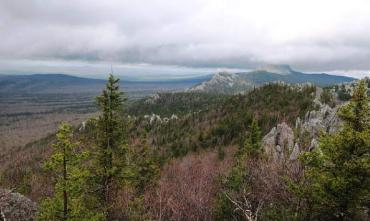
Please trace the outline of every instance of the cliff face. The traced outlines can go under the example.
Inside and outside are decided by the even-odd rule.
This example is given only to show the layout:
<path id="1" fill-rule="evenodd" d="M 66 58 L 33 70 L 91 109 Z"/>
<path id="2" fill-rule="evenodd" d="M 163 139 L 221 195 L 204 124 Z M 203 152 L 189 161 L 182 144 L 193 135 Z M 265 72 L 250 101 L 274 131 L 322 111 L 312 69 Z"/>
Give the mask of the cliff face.
<path id="1" fill-rule="evenodd" d="M 284 122 L 280 124 L 279 124 L 275 127 L 271 129 L 271 130 L 263 139 L 263 145 L 264 149 L 267 154 L 274 162 L 281 163 L 285 161 L 289 154 L 292 150 L 294 145 L 294 134 L 292 129 Z"/>
<path id="2" fill-rule="evenodd" d="M 285 123 L 284 122 L 279 124 L 275 127 L 266 135 L 264 137 L 262 141 L 263 147 L 265 152 L 271 160 L 277 163 L 290 162 L 295 161 L 301 152 L 304 151 L 310 150 L 318 145 L 317 139 L 319 135 L 320 131 L 331 133 L 336 132 L 340 126 L 341 122 L 337 115 L 339 106 L 332 108 L 327 105 L 320 102 L 318 98 L 320 97 L 321 91 L 319 88 L 314 102 L 317 109 L 307 112 L 304 119 L 297 118 L 294 130 Z M 304 143 L 302 139 L 309 139 L 309 143 Z"/>
<path id="3" fill-rule="evenodd" d="M 31 221 L 36 220 L 35 215 L 36 217 L 37 206 L 36 204 L 26 197 L 18 193 L 14 192 L 10 190 L 0 188 L 0 220 L 3 221 Z"/>

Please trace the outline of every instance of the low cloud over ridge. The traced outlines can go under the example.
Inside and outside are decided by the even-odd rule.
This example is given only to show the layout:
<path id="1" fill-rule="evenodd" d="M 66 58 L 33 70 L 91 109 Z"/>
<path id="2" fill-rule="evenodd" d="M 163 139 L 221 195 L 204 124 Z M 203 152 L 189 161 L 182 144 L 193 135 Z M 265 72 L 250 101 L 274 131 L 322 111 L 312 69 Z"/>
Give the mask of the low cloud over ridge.
<path id="1" fill-rule="evenodd" d="M 366 0 L 341 1 L 335 0 L 320 1 L 316 0 L 307 1 L 287 0 L 276 1 L 272 0 L 253 1 L 249 0 L 231 1 L 211 0 L 196 1 L 192 0 L 182 1 L 154 0 L 121 1 L 117 0 L 109 1 L 82 0 L 72 1 L 2 0 L 0 4 L 0 60 L 6 63 L 7 60 L 18 61 L 30 60 L 101 62 L 128 64 L 143 64 L 200 68 L 227 68 L 250 69 L 268 63 L 283 63 L 290 64 L 297 69 L 308 71 L 357 70 L 370 70 L 370 3 Z"/>

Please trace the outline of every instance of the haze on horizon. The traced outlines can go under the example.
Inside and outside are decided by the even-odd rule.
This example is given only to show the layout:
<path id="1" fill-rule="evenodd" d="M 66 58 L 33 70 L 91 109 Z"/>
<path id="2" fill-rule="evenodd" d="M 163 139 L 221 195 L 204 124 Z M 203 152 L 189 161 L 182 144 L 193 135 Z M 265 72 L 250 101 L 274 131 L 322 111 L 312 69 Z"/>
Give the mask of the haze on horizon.
<path id="1" fill-rule="evenodd" d="M 265 64 L 288 64 L 297 70 L 309 72 L 325 72 L 359 77 L 370 76 L 370 2 L 366 0 L 312 0 L 308 1 L 286 0 L 275 1 L 271 0 L 225 0 L 181 0 L 177 1 L 159 0 L 147 1 L 143 0 L 131 1 L 126 0 L 122 1 L 80 0 L 73 1 L 1 0 L 0 5 L 0 74 L 23 73 L 63 73 L 96 76 L 108 72 L 113 64 L 116 73 L 131 76 L 180 76 L 208 74 L 218 70 L 249 70 Z"/>

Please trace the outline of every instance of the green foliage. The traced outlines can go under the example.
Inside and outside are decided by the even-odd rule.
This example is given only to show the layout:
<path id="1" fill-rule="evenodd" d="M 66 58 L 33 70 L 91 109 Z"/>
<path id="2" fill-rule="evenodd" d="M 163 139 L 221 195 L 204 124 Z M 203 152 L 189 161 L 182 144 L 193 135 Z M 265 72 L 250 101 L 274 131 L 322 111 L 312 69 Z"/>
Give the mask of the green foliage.
<path id="1" fill-rule="evenodd" d="M 107 220 L 111 214 L 111 207 L 113 203 L 115 195 L 114 190 L 114 185 L 123 182 L 124 174 L 127 168 L 127 162 L 125 157 L 128 151 L 128 147 L 124 145 L 124 127 L 122 115 L 123 115 L 123 105 L 126 98 L 119 88 L 119 79 L 117 79 L 112 75 L 110 75 L 106 86 L 101 95 L 96 98 L 96 104 L 101 113 L 96 123 L 96 148 L 95 148 L 93 164 L 94 178 L 98 195 L 101 202 L 101 209 L 106 214 Z"/>
<path id="2" fill-rule="evenodd" d="M 87 125 L 86 132 L 87 137 L 94 138 L 95 147 L 91 166 L 92 176 L 90 190 L 97 190 L 96 194 L 100 202 L 97 206 L 105 215 L 105 219 L 110 220 L 123 216 L 126 217 L 137 217 L 139 212 L 145 210 L 142 204 L 142 208 L 133 202 L 124 209 L 116 207 L 117 197 L 117 191 L 126 188 L 132 192 L 133 196 L 133 201 L 140 201 L 147 187 L 155 184 L 159 176 L 159 171 L 161 163 L 161 158 L 156 148 L 149 148 L 145 145 L 140 145 L 133 148 L 126 144 L 127 134 L 127 126 L 135 123 L 123 118 L 123 107 L 125 100 L 124 94 L 120 92 L 117 79 L 110 75 L 108 82 L 101 96 L 97 97 L 97 105 L 101 113 L 98 119 L 89 121 Z M 144 131 L 142 135 L 146 136 Z"/>
<path id="3" fill-rule="evenodd" d="M 240 151 L 242 155 L 246 154 L 255 158 L 259 158 L 261 156 L 262 152 L 261 141 L 262 137 L 261 135 L 261 131 L 258 125 L 257 120 L 253 119 L 249 130 L 248 132 L 249 132 L 245 141 L 244 145 L 242 146 L 241 147 Z"/>
<path id="4" fill-rule="evenodd" d="M 305 180 L 299 184 L 293 184 L 292 188 L 299 197 L 304 199 L 306 203 L 302 209 L 305 215 L 304 219 L 311 220 L 362 220 L 369 209 L 370 193 L 370 112 L 366 86 L 362 80 L 354 92 L 350 103 L 340 109 L 339 116 L 344 122 L 343 128 L 337 133 L 330 135 L 326 134 L 321 137 L 319 146 L 310 152 L 305 153 L 302 157 L 303 163 L 306 167 L 305 174 Z"/>
<path id="5" fill-rule="evenodd" d="M 145 187 L 149 186 L 150 185 L 154 185 L 159 177 L 160 171 L 160 160 L 158 154 L 157 149 L 149 149 L 149 148 L 145 146 L 146 147 L 138 148 L 133 158 L 135 167 L 134 171 L 135 177 L 135 186 L 137 190 L 137 192 L 141 194 L 144 193 Z"/>
<path id="6" fill-rule="evenodd" d="M 266 221 L 272 221 L 270 220 L 277 221 L 297 221 L 301 220 L 299 216 L 297 216 L 297 212 L 289 205 L 282 204 L 278 202 L 279 203 L 274 203 L 267 205 L 262 209 L 259 220 Z"/>
<path id="7" fill-rule="evenodd" d="M 144 197 L 141 195 L 136 197 L 129 202 L 129 206 L 130 210 L 128 212 L 128 220 L 133 221 L 147 221 L 152 220 L 149 212 L 148 209 L 145 204 Z"/>
<path id="8" fill-rule="evenodd" d="M 260 159 L 262 153 L 261 142 L 261 132 L 257 122 L 255 119 L 253 119 L 244 145 L 241 145 L 236 155 L 236 162 L 228 176 L 224 179 L 221 185 L 223 190 L 224 191 L 220 192 L 216 198 L 216 205 L 215 216 L 217 220 L 243 220 L 243 215 L 237 212 L 234 207 L 235 207 L 227 196 L 232 197 L 237 200 L 243 201 L 242 197 L 251 187 L 251 183 L 253 178 L 249 172 L 249 169 L 246 163 L 250 160 L 254 161 Z"/>
<path id="9" fill-rule="evenodd" d="M 174 114 L 179 115 L 185 115 L 194 112 L 210 110 L 215 106 L 220 103 L 225 101 L 229 96 L 225 95 L 217 94 L 204 93 L 194 92 L 177 92 L 175 93 L 159 93 L 154 96 L 148 98 L 144 98 L 134 102 L 128 107 L 127 112 L 128 114 L 138 116 L 156 114 L 161 116 L 165 116 L 169 117 Z"/>
<path id="10" fill-rule="evenodd" d="M 152 102 L 148 102 L 143 106 L 144 112 L 150 114 L 150 110 L 157 114 L 163 114 L 169 116 L 172 112 L 181 114 L 175 119 L 171 119 L 167 121 L 152 121 L 139 115 L 130 119 L 128 129 L 129 136 L 134 137 L 141 136 L 143 140 L 147 140 L 147 145 L 158 148 L 164 159 L 169 159 L 172 157 L 181 157 L 185 155 L 190 151 L 195 151 L 205 148 L 218 148 L 220 158 L 222 158 L 224 147 L 231 144 L 244 143 L 244 137 L 250 126 L 254 117 L 258 122 L 262 134 L 266 133 L 279 122 L 285 121 L 293 125 L 298 116 L 302 117 L 309 110 L 313 109 L 313 102 L 315 87 L 307 86 L 302 86 L 298 87 L 289 85 L 275 84 L 270 84 L 257 88 L 244 95 L 237 95 L 216 99 L 211 94 L 209 99 L 205 94 L 195 93 L 188 94 L 184 93 L 160 94 L 159 98 Z M 184 106 L 178 105 L 178 101 L 185 102 L 191 109 L 183 109 Z M 197 112 L 190 111 L 193 107 Z M 200 104 L 204 101 L 207 104 Z"/>
<path id="11" fill-rule="evenodd" d="M 219 221 L 236 220 L 241 220 L 240 218 L 238 219 L 234 216 L 234 208 L 232 204 L 225 194 L 221 193 L 219 193 L 216 197 L 215 201 L 214 216 L 215 220 Z"/>
<path id="12" fill-rule="evenodd" d="M 221 181 L 221 186 L 222 191 L 217 194 L 215 201 L 215 206 L 214 215 L 216 220 L 244 220 L 243 215 L 240 211 L 235 210 L 235 206 L 230 200 L 227 196 L 232 198 L 237 201 L 243 202 L 243 194 L 249 191 L 251 187 L 251 183 L 253 178 L 249 172 L 249 169 L 246 165 L 248 155 L 237 155 L 236 162 L 227 177 L 224 177 Z"/>
<path id="13" fill-rule="evenodd" d="M 338 98 L 343 101 L 347 101 L 351 99 L 351 95 L 349 91 L 345 88 L 345 85 L 341 85 L 337 92 L 338 94 Z"/>
<path id="14" fill-rule="evenodd" d="M 89 153 L 78 150 L 78 143 L 72 141 L 72 129 L 68 124 L 62 123 L 56 136 L 57 140 L 53 146 L 54 150 L 52 155 L 49 160 L 45 162 L 45 167 L 51 171 L 54 176 L 55 180 L 54 196 L 43 200 L 40 206 L 38 217 L 38 220 L 97 220 L 102 220 L 102 214 L 97 213 L 87 207 L 86 203 L 89 199 L 89 197 L 85 191 L 86 183 L 89 173 L 87 169 L 82 166 L 82 162 L 86 159 Z"/>
<path id="15" fill-rule="evenodd" d="M 320 101 L 325 104 L 327 104 L 331 107 L 334 107 L 335 105 L 335 101 L 333 95 L 330 90 L 329 88 L 324 88 L 323 91 L 320 96 Z"/>
<path id="16" fill-rule="evenodd" d="M 350 129 L 359 132 L 365 131 L 369 129 L 370 118 L 369 101 L 367 94 L 367 88 L 364 81 L 360 81 L 358 86 L 354 92 L 350 103 L 342 108 L 339 113 L 339 117 L 346 123 L 344 129 Z"/>
<path id="17" fill-rule="evenodd" d="M 243 136 L 247 128 L 255 117 L 258 121 L 263 134 L 267 133 L 271 128 L 279 122 L 284 121 L 293 125 L 297 117 L 303 117 L 305 113 L 313 108 L 313 100 L 315 89 L 315 87 L 309 86 L 304 86 L 301 88 L 295 88 L 295 86 L 275 84 L 269 84 L 259 88 L 255 89 L 244 96 L 240 95 L 234 96 L 226 101 L 219 110 L 222 117 L 216 126 L 211 132 L 213 137 L 218 137 L 222 144 L 227 144 Z"/>

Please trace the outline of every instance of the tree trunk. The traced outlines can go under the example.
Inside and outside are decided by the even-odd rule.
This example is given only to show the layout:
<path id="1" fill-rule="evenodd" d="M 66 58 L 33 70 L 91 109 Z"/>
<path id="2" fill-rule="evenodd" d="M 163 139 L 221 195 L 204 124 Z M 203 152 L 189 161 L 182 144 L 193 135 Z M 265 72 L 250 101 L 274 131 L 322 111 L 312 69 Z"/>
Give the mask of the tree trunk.
<path id="1" fill-rule="evenodd" d="M 66 156 L 66 151 L 64 147 L 63 165 L 63 182 L 64 180 L 63 189 L 63 220 L 66 221 L 68 217 L 68 199 L 66 187 L 67 177 L 67 173 Z"/>

